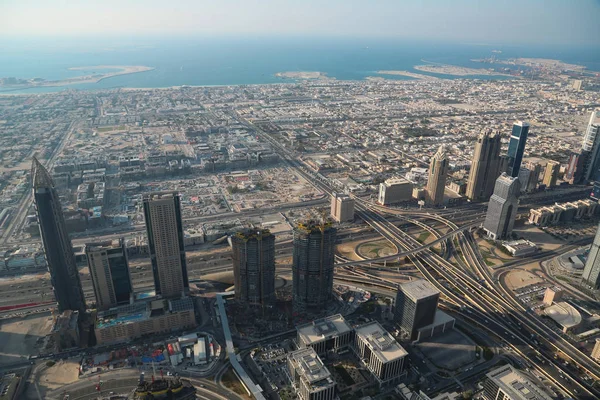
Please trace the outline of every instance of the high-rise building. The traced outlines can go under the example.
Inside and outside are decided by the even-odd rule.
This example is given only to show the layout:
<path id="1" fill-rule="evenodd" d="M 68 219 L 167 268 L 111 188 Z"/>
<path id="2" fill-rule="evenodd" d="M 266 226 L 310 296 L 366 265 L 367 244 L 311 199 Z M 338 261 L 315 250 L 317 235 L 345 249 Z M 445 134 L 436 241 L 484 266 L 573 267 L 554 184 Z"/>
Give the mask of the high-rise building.
<path id="1" fill-rule="evenodd" d="M 430 165 L 427 186 L 426 193 L 427 191 L 427 200 L 430 205 L 442 205 L 444 198 L 444 193 L 448 170 L 448 159 L 446 154 L 444 145 L 441 145 L 436 153 L 431 160 Z"/>
<path id="2" fill-rule="evenodd" d="M 509 164 L 510 162 L 510 158 L 506 155 L 502 155 L 501 154 L 499 163 L 498 174 L 500 175 L 503 173 L 508 173 Z"/>
<path id="3" fill-rule="evenodd" d="M 433 323 L 435 318 L 440 292 L 426 280 L 417 280 L 402 284 L 401 283 L 396 299 L 394 317 L 394 321 L 413 339 L 417 337 L 418 329 Z"/>
<path id="4" fill-rule="evenodd" d="M 600 361 L 600 338 L 596 338 L 594 347 L 591 354 L 591 358 L 597 360 L 595 361 Z"/>
<path id="5" fill-rule="evenodd" d="M 334 400 L 336 396 L 335 392 L 336 384 L 328 370 L 319 357 L 312 348 L 304 348 L 291 352 L 288 356 L 288 367 L 293 385 L 300 400 Z"/>
<path id="6" fill-rule="evenodd" d="M 65 224 L 65 221 L 59 197 L 51 177 L 46 169 L 37 159 L 33 158 L 31 175 L 34 201 L 41 236 L 52 285 L 59 312 L 67 310 L 86 312 L 85 300 L 72 246 Z"/>
<path id="7" fill-rule="evenodd" d="M 600 289 L 600 226 L 597 231 L 593 242 L 591 246 L 587 260 L 582 274 L 582 278 L 585 283 L 595 288 L 596 289 Z"/>
<path id="8" fill-rule="evenodd" d="M 531 172 L 528 168 L 525 167 L 521 167 L 520 169 L 518 178 L 520 182 L 529 182 L 530 178 Z M 526 191 L 526 187 L 523 183 L 523 185 L 521 185 L 521 192 L 525 192 Z"/>
<path id="9" fill-rule="evenodd" d="M 525 122 L 519 121 L 513 125 L 507 155 L 509 159 L 508 172 L 511 177 L 518 177 L 519 171 L 524 154 L 525 147 L 529 129 L 529 124 Z"/>
<path id="10" fill-rule="evenodd" d="M 534 162 L 528 162 L 525 167 L 530 171 L 529 180 L 526 182 L 520 180 L 521 185 L 526 186 L 526 192 L 532 192 L 536 190 L 538 183 L 541 170 L 541 164 Z"/>
<path id="11" fill-rule="evenodd" d="M 518 197 L 520 193 L 520 185 L 518 177 L 512 177 L 507 174 L 503 174 L 497 179 L 493 195 L 489 200 L 486 216 L 483 227 L 493 240 L 503 239 L 509 236 L 512 231 L 516 217 L 518 206 Z"/>
<path id="12" fill-rule="evenodd" d="M 156 293 L 166 298 L 179 297 L 186 293 L 189 289 L 181 212 L 180 199 L 178 194 L 174 192 L 154 193 L 143 196 L 143 202 L 148 241 L 148 245 L 152 266 Z"/>
<path id="13" fill-rule="evenodd" d="M 475 147 L 471 168 L 468 179 L 466 194 L 467 198 L 473 201 L 484 201 L 489 199 L 493 191 L 495 180 L 499 176 L 501 139 L 499 133 L 487 130 L 479 135 Z"/>
<path id="14" fill-rule="evenodd" d="M 274 303 L 275 299 L 275 236 L 266 229 L 248 229 L 237 233 L 231 236 L 235 292 L 235 299 L 247 304 L 264 306 Z"/>
<path id="15" fill-rule="evenodd" d="M 123 238 L 116 241 L 110 241 L 98 243 L 92 243 L 86 244 L 85 250 L 90 274 L 96 300 L 96 308 L 100 310 L 106 310 L 115 306 L 129 303 L 133 292 L 132 284 L 128 262 L 126 246 Z"/>
<path id="16" fill-rule="evenodd" d="M 487 400 L 551 400 L 551 397 L 540 388 L 533 383 L 516 369 L 510 365 L 504 365 L 489 372 L 486 376 L 487 378 L 483 386 L 483 398 Z"/>
<path id="17" fill-rule="evenodd" d="M 301 311 L 308 309 L 325 310 L 332 297 L 334 265 L 334 249 L 337 230 L 328 222 L 305 221 L 300 223 L 294 228 L 293 237 L 293 263 L 292 268 L 293 300 L 294 310 Z"/>
<path id="18" fill-rule="evenodd" d="M 551 188 L 556 186 L 557 181 L 560 168 L 560 163 L 553 161 L 548 161 L 546 165 L 543 179 L 543 183 L 547 188 Z"/>
<path id="19" fill-rule="evenodd" d="M 585 155 L 582 153 L 578 153 L 572 152 L 569 157 L 569 159 L 565 171 L 564 180 L 572 184 L 581 184 L 583 181 L 584 175 Z"/>
<path id="20" fill-rule="evenodd" d="M 592 111 L 590 118 L 582 144 L 582 155 L 585 155 L 584 166 L 583 168 L 584 172 L 584 178 L 585 182 L 599 180 L 600 176 L 600 110 Z"/>
<path id="21" fill-rule="evenodd" d="M 338 222 L 343 222 L 352 221 L 354 218 L 354 207 L 355 201 L 351 197 L 346 194 L 340 193 L 333 193 L 331 200 L 331 214 L 332 218 Z"/>

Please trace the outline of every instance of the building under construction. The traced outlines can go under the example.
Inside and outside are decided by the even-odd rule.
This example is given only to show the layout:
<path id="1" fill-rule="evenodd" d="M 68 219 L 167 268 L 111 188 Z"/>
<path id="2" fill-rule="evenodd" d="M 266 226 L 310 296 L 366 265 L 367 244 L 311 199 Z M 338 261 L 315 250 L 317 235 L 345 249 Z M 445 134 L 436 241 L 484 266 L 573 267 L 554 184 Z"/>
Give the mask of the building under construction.
<path id="1" fill-rule="evenodd" d="M 337 231 L 329 221 L 309 221 L 300 223 L 294 228 L 293 249 L 293 307 L 296 312 L 326 310 L 328 303 L 332 298 L 334 265 L 334 255 L 336 236 Z"/>
<path id="2" fill-rule="evenodd" d="M 232 247 L 232 254 L 234 274 L 235 296 L 238 301 L 251 305 L 257 305 L 264 306 L 275 302 L 275 239 L 268 229 L 248 229 L 236 233 L 231 237 Z"/>

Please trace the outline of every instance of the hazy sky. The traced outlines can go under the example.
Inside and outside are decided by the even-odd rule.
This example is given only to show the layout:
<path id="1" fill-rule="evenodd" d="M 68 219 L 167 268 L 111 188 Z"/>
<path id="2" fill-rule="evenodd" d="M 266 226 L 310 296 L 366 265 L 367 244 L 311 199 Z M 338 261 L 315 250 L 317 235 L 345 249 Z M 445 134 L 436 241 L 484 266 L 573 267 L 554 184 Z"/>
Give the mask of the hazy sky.
<path id="1" fill-rule="evenodd" d="M 244 34 L 360 36 L 364 37 L 381 36 L 407 38 L 438 39 L 469 42 L 516 44 L 524 43 L 597 44 L 600 37 L 600 0 L 346 0 L 58 0 L 0 0 L 0 37 L 64 35 L 99 35 L 196 34 L 233 35 Z"/>

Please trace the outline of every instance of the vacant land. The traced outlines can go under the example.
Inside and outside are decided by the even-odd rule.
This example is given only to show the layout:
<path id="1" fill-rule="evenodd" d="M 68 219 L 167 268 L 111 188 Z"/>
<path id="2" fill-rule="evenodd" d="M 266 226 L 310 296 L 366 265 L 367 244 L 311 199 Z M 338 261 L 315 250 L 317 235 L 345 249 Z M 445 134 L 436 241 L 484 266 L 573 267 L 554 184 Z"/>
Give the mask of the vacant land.
<path id="1" fill-rule="evenodd" d="M 38 353 L 37 346 L 38 340 L 43 339 L 50 331 L 52 327 L 52 318 L 47 314 L 31 316 L 25 318 L 8 320 L 0 322 L 0 364 L 11 363 Z"/>

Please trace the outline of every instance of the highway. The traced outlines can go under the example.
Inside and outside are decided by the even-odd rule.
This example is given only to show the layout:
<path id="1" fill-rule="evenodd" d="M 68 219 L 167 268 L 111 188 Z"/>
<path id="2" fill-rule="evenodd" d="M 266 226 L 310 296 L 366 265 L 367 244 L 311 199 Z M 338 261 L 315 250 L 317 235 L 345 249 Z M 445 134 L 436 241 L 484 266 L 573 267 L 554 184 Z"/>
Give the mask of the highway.
<path id="1" fill-rule="evenodd" d="M 553 346 L 564 350 L 579 367 L 598 380 L 598 365 L 565 340 L 543 325 L 539 326 L 539 321 L 525 310 L 511 294 L 503 293 L 492 280 L 487 266 L 483 265 L 478 249 L 473 247 L 473 243 L 458 239 L 465 263 L 473 268 L 465 271 L 430 251 L 422 251 L 408 256 L 426 279 L 439 289 L 449 303 L 456 306 L 459 313 L 477 325 L 503 340 L 518 354 L 529 363 L 536 366 L 543 374 L 567 395 L 575 398 L 590 399 L 600 398 L 600 391 L 587 385 L 578 374 L 566 368 L 553 358 L 553 351 L 539 343 L 550 343 L 550 339 L 557 341 Z M 397 247 L 409 251 L 421 246 L 416 240 L 379 214 L 380 210 L 355 197 L 356 203 L 355 208 L 357 215 Z M 247 122 L 264 139 L 272 144 L 278 151 L 284 160 L 302 176 L 323 192 L 331 194 L 334 190 L 328 179 L 311 171 L 303 165 L 285 148 L 263 131 Z M 446 223 L 453 229 L 458 228 L 440 216 L 431 215 L 431 218 Z M 478 280 L 474 274 L 477 270 L 482 277 Z M 549 339 L 542 337 L 547 334 Z"/>

